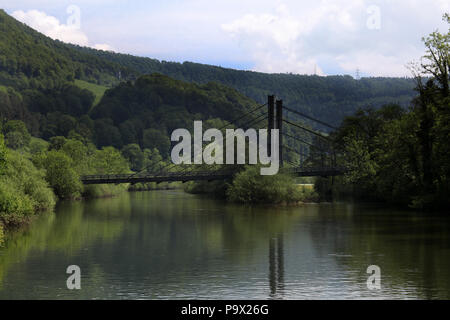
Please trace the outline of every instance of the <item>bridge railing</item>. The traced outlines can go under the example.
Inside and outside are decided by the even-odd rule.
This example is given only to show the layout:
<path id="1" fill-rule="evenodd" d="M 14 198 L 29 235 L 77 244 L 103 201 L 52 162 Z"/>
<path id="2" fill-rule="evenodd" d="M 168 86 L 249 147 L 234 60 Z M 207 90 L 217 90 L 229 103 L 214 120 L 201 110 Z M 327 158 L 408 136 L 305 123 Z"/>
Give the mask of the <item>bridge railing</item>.
<path id="1" fill-rule="evenodd" d="M 184 173 L 176 172 L 154 173 L 136 174 L 138 175 L 132 174 L 111 174 L 99 175 L 101 174 L 93 175 L 86 175 L 81 177 L 81 181 L 106 180 L 126 180 L 131 179 L 136 180 L 149 178 L 166 177 L 179 177 L 202 176 L 222 176 L 232 173 L 228 171 L 218 171 L 214 172 L 210 171 L 197 171 L 195 172 L 182 172 Z"/>

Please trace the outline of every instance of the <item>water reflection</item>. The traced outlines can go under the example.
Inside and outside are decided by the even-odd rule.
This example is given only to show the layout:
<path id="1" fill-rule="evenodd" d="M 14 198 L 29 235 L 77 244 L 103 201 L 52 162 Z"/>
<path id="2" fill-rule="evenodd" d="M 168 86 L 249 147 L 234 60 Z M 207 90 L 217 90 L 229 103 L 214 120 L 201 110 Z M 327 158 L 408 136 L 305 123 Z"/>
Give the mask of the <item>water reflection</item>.
<path id="1" fill-rule="evenodd" d="M 277 292 L 283 298 L 284 280 L 284 263 L 283 240 L 283 234 L 279 233 L 276 238 L 270 238 L 269 243 L 269 279 L 270 293 L 270 297 L 273 298 L 277 297 Z"/>
<path id="2" fill-rule="evenodd" d="M 9 239 L 6 248 L 0 250 L 0 298 L 115 299 L 215 299 L 219 298 L 240 299 L 290 299 L 313 298 L 327 299 L 358 298 L 450 298 L 449 222 L 447 218 L 426 216 L 370 207 L 357 207 L 345 204 L 326 204 L 301 207 L 246 207 L 190 195 L 175 191 L 125 194 L 119 198 L 61 204 L 55 214 L 44 215 L 28 230 Z M 65 289 L 65 268 L 72 263 L 82 268 L 82 290 L 76 292 Z M 382 291 L 370 292 L 366 287 L 366 267 L 373 264 L 380 265 L 382 272 Z"/>

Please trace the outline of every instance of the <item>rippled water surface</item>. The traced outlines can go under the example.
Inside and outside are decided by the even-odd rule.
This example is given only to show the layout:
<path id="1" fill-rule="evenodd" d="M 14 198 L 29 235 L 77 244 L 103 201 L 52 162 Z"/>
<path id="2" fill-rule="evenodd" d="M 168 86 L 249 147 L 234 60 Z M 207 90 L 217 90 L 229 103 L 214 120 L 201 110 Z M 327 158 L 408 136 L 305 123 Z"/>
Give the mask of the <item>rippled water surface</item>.
<path id="1" fill-rule="evenodd" d="M 325 204 L 283 208 L 269 207 L 246 207 L 186 194 L 180 191 L 127 193 L 117 198 L 81 202 L 61 203 L 54 213 L 42 215 L 25 231 L 11 235 L 4 248 L 0 249 L 0 299 L 270 299 L 450 299 L 450 219 L 440 216 L 345 204 Z M 81 290 L 71 291 L 66 288 L 66 268 L 70 265 L 80 265 L 82 275 Z M 372 291 L 367 289 L 368 265 L 378 265 L 381 269 L 381 290 Z"/>

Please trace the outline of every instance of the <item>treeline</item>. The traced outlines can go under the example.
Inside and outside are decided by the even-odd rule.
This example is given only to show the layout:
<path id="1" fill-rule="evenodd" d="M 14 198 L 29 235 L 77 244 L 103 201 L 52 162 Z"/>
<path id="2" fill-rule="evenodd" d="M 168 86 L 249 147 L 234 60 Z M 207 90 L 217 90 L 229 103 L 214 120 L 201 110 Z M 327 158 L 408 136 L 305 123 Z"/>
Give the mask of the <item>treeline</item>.
<path id="1" fill-rule="evenodd" d="M 79 177 L 86 174 L 125 173 L 130 172 L 128 161 L 124 158 L 120 152 L 112 147 L 98 149 L 91 143 L 84 143 L 78 140 L 61 137 L 52 137 L 49 142 L 30 136 L 23 122 L 16 120 L 12 120 L 3 125 L 0 136 L 0 224 L 8 227 L 24 223 L 35 213 L 44 210 L 51 209 L 57 199 L 74 199 L 85 197 L 113 195 L 125 187 L 111 186 L 83 186 Z"/>
<path id="2" fill-rule="evenodd" d="M 269 93 L 275 94 L 284 100 L 285 105 L 304 112 L 337 126 L 345 116 L 352 115 L 358 108 L 369 106 L 376 108 L 388 103 L 397 103 L 406 107 L 414 95 L 414 80 L 404 78 L 364 78 L 358 81 L 349 76 L 330 76 L 324 77 L 289 74 L 270 74 L 248 71 L 242 71 L 189 62 L 180 63 L 161 61 L 149 58 L 137 57 L 130 55 L 101 51 L 69 45 L 77 51 L 94 55 L 98 57 L 124 66 L 142 74 L 160 73 L 179 80 L 204 84 L 211 82 L 217 82 L 235 89 L 259 103 L 265 102 Z M 319 128 L 325 130 L 328 128 Z"/>
<path id="3" fill-rule="evenodd" d="M 322 195 L 333 191 L 350 194 L 359 198 L 382 201 L 418 208 L 448 208 L 450 201 L 450 147 L 449 143 L 450 131 L 450 99 L 449 92 L 450 52 L 450 32 L 443 34 L 435 32 L 423 39 L 427 50 L 421 64 L 412 68 L 416 78 L 417 97 L 413 99 L 408 111 L 397 105 L 388 105 L 379 110 L 369 109 L 360 110 L 353 116 L 346 118 L 340 128 L 333 135 L 340 154 L 339 163 L 347 167 L 349 171 L 344 178 L 337 180 L 334 186 L 330 185 L 330 180 L 319 183 L 318 188 Z M 445 15 L 445 19 L 450 23 L 449 15 Z"/>
<path id="4" fill-rule="evenodd" d="M 285 105 L 302 111 L 335 125 L 339 124 L 343 117 L 352 113 L 359 107 L 371 105 L 376 108 L 384 104 L 394 102 L 406 106 L 413 96 L 414 83 L 411 79 L 389 78 L 367 78 L 356 80 L 349 76 L 336 76 L 324 77 L 287 74 L 269 74 L 229 69 L 187 62 L 181 64 L 150 59 L 80 47 L 52 40 L 17 21 L 0 10 L 0 89 L 8 90 L 12 88 L 24 97 L 22 108 L 42 114 L 41 107 L 45 110 L 53 110 L 67 90 L 77 100 L 82 100 L 82 106 L 72 107 L 76 102 L 65 100 L 59 111 L 68 114 L 68 104 L 71 115 L 84 111 L 84 93 L 77 93 L 73 87 L 75 78 L 110 87 L 116 86 L 120 81 L 134 81 L 141 75 L 159 73 L 178 80 L 203 84 L 214 82 L 236 89 L 242 94 L 260 103 L 265 102 L 268 94 L 274 94 L 284 99 Z M 51 97 L 49 103 L 29 104 L 42 95 Z M 2 106 L 9 111 L 10 107 Z"/>

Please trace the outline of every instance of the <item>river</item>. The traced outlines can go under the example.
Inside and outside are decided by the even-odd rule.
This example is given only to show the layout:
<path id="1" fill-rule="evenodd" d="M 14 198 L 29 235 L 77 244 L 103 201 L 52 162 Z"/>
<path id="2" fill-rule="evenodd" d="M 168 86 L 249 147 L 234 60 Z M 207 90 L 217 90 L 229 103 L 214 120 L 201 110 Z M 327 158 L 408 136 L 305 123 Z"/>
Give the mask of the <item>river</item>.
<path id="1" fill-rule="evenodd" d="M 116 198 L 60 203 L 54 213 L 41 214 L 26 230 L 10 235 L 0 253 L 0 299 L 450 299 L 450 219 L 442 216 L 389 209 L 368 205 L 355 205 L 347 203 L 306 205 L 299 207 L 242 206 L 176 191 L 155 191 L 151 192 L 126 193 Z M 66 285 L 68 265 L 78 265 L 81 271 L 81 290 L 69 290 Z M 381 290 L 369 290 L 367 286 L 367 268 L 371 265 L 379 266 Z"/>

